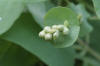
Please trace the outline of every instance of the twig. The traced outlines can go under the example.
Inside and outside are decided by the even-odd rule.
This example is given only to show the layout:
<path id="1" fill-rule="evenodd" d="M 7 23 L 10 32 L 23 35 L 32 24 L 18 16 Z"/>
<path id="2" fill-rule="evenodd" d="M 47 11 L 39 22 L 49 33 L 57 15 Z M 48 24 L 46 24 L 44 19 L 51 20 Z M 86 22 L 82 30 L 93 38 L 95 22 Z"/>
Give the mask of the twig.
<path id="1" fill-rule="evenodd" d="M 90 42 L 90 37 L 91 36 L 87 35 L 86 36 L 85 43 L 86 41 L 87 45 L 88 47 Z M 87 52 L 87 51 L 86 47 L 82 48 L 85 49 L 81 52 L 81 56 L 85 56 Z"/>
<path id="2" fill-rule="evenodd" d="M 88 44 L 84 42 L 80 39 L 78 39 L 78 43 L 82 46 L 87 50 L 87 52 L 91 53 L 94 57 L 100 61 L 100 55 L 95 51 L 87 45 Z"/>
<path id="3" fill-rule="evenodd" d="M 88 20 L 100 20 L 100 18 L 96 17 L 98 16 L 92 16 L 94 17 L 89 17 Z"/>

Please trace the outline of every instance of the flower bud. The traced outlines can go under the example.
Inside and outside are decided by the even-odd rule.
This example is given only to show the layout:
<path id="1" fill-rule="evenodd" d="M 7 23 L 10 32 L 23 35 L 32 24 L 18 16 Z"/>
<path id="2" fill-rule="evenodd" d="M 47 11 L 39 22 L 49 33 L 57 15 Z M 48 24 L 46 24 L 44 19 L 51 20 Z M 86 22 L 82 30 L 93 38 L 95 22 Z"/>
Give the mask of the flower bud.
<path id="1" fill-rule="evenodd" d="M 41 31 L 39 34 L 39 37 L 43 38 L 45 35 L 45 31 Z"/>
<path id="2" fill-rule="evenodd" d="M 58 25 L 58 29 L 59 31 L 63 31 L 64 29 L 64 25 Z"/>
<path id="3" fill-rule="evenodd" d="M 52 28 L 53 29 L 58 29 L 58 26 L 57 25 L 53 25 Z"/>
<path id="4" fill-rule="evenodd" d="M 51 40 L 52 38 L 52 34 L 48 33 L 46 34 L 45 35 L 45 40 Z"/>
<path id="5" fill-rule="evenodd" d="M 64 27 L 63 34 L 66 35 L 69 33 L 69 29 L 66 27 Z"/>
<path id="6" fill-rule="evenodd" d="M 58 29 L 52 29 L 48 32 L 51 33 L 57 32 L 55 31 Z"/>
<path id="7" fill-rule="evenodd" d="M 49 33 L 51 30 L 52 29 L 48 26 L 47 25 L 44 29 L 45 32 Z"/>
<path id="8" fill-rule="evenodd" d="M 58 38 L 59 36 L 59 31 L 58 30 L 53 34 L 53 38 L 54 40 Z"/>
<path id="9" fill-rule="evenodd" d="M 64 26 L 68 27 L 69 25 L 69 23 L 66 19 L 64 22 Z"/>
<path id="10" fill-rule="evenodd" d="M 82 18 L 82 14 L 79 14 L 77 17 L 80 22 Z"/>

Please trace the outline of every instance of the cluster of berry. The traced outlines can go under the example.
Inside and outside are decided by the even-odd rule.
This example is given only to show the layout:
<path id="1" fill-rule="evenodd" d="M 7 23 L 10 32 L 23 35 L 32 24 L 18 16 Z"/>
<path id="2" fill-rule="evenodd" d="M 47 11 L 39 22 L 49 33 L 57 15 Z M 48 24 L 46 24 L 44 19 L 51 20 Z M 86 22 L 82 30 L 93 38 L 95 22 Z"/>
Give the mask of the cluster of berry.
<path id="1" fill-rule="evenodd" d="M 63 35 L 67 35 L 69 32 L 69 31 L 68 27 L 67 27 L 63 25 L 53 25 L 52 27 L 48 26 L 47 26 L 39 33 L 39 37 L 44 38 L 46 40 L 54 40 L 58 38 L 61 32 Z"/>

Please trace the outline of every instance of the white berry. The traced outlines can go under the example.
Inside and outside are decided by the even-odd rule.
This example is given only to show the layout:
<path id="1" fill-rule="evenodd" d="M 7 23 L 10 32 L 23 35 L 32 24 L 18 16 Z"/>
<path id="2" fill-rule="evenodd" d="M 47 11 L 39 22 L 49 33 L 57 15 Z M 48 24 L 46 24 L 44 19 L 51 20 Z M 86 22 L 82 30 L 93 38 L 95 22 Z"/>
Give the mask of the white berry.
<path id="1" fill-rule="evenodd" d="M 41 31 L 39 34 L 39 37 L 42 37 L 42 39 L 45 35 L 45 31 Z"/>
<path id="2" fill-rule="evenodd" d="M 59 31 L 63 31 L 64 29 L 64 25 L 58 25 L 58 29 Z"/>
<path id="3" fill-rule="evenodd" d="M 45 40 L 52 40 L 52 34 L 48 33 L 45 35 Z"/>
<path id="4" fill-rule="evenodd" d="M 69 33 L 69 29 L 66 27 L 64 27 L 63 34 L 66 35 Z"/>
<path id="5" fill-rule="evenodd" d="M 58 25 L 54 25 L 53 24 L 52 29 L 58 29 Z"/>
<path id="6" fill-rule="evenodd" d="M 58 38 L 59 36 L 59 31 L 58 30 L 53 34 L 53 38 L 54 40 Z"/>
<path id="7" fill-rule="evenodd" d="M 48 26 L 47 25 L 44 29 L 45 32 L 49 33 L 51 30 L 52 29 Z"/>
<path id="8" fill-rule="evenodd" d="M 52 29 L 48 32 L 51 33 L 57 32 L 55 31 L 58 29 Z"/>

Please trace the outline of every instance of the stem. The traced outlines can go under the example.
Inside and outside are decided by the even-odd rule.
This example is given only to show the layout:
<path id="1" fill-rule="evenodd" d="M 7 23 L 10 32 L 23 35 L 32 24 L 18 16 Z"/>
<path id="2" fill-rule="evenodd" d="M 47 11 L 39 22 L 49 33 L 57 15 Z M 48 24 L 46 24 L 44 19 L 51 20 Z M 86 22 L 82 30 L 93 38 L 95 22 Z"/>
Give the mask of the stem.
<path id="1" fill-rule="evenodd" d="M 100 61 L 100 55 L 98 53 L 88 46 L 88 44 L 84 42 L 80 39 L 78 39 L 78 43 L 82 46 L 84 46 L 84 47 L 87 51 L 88 52 L 92 54 L 96 59 Z"/>
<path id="2" fill-rule="evenodd" d="M 58 5 L 61 6 L 61 4 L 62 0 L 58 0 Z"/>
<path id="3" fill-rule="evenodd" d="M 87 48 L 85 46 L 84 49 L 80 54 L 83 58 L 85 56 L 87 52 Z M 91 36 L 87 35 L 85 40 L 87 44 L 87 46 L 89 46 L 90 38 L 90 37 Z"/>
<path id="4" fill-rule="evenodd" d="M 98 16 L 92 16 L 94 17 L 89 17 L 88 20 L 100 20 L 100 18 L 96 17 Z"/>

